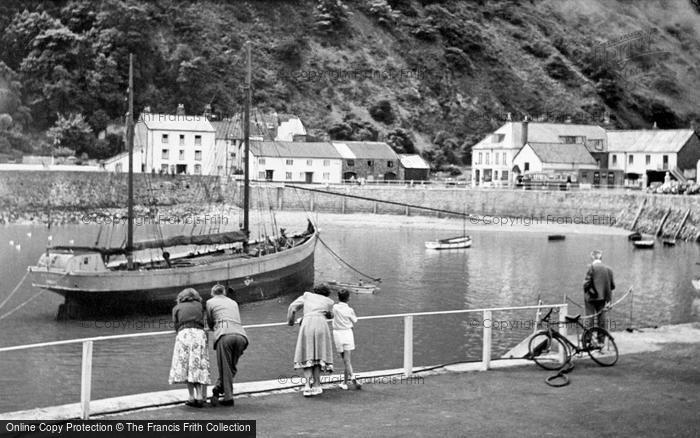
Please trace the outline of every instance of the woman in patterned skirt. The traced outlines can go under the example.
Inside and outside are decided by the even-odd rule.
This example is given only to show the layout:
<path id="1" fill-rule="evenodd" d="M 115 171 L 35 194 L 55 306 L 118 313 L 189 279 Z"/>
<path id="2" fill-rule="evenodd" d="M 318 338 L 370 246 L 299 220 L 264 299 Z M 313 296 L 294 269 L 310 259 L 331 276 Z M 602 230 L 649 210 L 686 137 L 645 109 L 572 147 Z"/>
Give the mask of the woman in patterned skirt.
<path id="1" fill-rule="evenodd" d="M 201 297 L 195 289 L 187 288 L 179 293 L 172 314 L 174 325 L 177 332 L 169 378 L 169 383 L 186 383 L 189 393 L 189 398 L 185 405 L 198 408 L 203 408 L 206 389 L 206 385 L 210 384 L 209 357 L 207 338 L 204 328 L 205 315 Z"/>
<path id="2" fill-rule="evenodd" d="M 326 320 L 333 317 L 332 310 L 334 303 L 332 299 L 328 298 L 330 291 L 326 285 L 321 285 L 314 288 L 314 293 L 306 292 L 290 304 L 288 311 L 288 325 L 295 325 L 295 314 L 299 309 L 303 309 L 303 318 L 297 341 L 294 360 L 294 369 L 303 368 L 305 384 L 302 394 L 306 397 L 322 393 L 320 374 L 322 370 L 332 370 L 333 359 L 331 333 Z M 313 386 L 309 385 L 313 376 Z"/>

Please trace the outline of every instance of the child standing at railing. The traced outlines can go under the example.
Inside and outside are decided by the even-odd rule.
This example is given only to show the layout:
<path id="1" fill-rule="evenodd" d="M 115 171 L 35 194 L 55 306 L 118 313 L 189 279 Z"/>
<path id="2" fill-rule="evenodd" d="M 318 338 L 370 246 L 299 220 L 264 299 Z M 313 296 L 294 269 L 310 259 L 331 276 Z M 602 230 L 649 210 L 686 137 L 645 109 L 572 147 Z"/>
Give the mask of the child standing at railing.
<path id="1" fill-rule="evenodd" d="M 351 351 L 355 349 L 353 329 L 353 325 L 357 322 L 357 318 L 353 309 L 347 304 L 350 292 L 344 289 L 337 293 L 340 302 L 333 306 L 333 337 L 336 348 L 344 362 L 344 382 L 338 385 L 341 389 L 348 390 L 348 380 L 351 379 L 356 389 L 361 389 L 361 385 L 357 380 L 353 372 L 351 361 Z"/>

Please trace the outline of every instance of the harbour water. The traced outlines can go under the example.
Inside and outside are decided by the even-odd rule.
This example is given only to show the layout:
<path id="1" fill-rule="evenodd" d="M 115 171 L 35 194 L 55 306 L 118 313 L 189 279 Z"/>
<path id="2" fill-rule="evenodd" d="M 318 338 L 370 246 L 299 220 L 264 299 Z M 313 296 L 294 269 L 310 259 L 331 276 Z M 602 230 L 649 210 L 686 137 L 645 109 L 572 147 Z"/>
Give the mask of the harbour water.
<path id="1" fill-rule="evenodd" d="M 470 231 L 474 241 L 471 249 L 441 252 L 424 250 L 423 241 L 452 236 L 453 232 L 429 228 L 396 226 L 390 218 L 384 226 L 321 224 L 323 240 L 357 269 L 382 278 L 381 291 L 374 295 L 352 295 L 350 304 L 360 316 L 409 312 L 526 305 L 535 304 L 538 297 L 547 303 L 561 303 L 566 295 L 581 304 L 581 287 L 590 249 L 603 249 L 605 261 L 614 269 L 618 297 L 631 286 L 636 292 L 617 307 L 611 317 L 614 330 L 686 322 L 698 320 L 693 310 L 694 293 L 690 281 L 696 271 L 695 262 L 700 259 L 700 246 L 688 242 L 671 248 L 658 246 L 654 251 L 635 250 L 624 235 L 598 235 L 568 234 L 565 241 L 548 242 L 546 234 L 526 231 L 497 232 L 486 228 Z M 0 353 L 0 412 L 75 402 L 79 401 L 80 344 L 24 351 Z M 95 343 L 92 398 L 100 398 L 173 388 L 167 384 L 174 335 Z M 170 328 L 170 315 L 75 321 L 55 321 L 54 316 L 62 298 L 48 291 L 0 322 L 0 347 L 55 340 L 165 330 Z M 414 365 L 430 365 L 481 358 L 482 322 L 479 314 L 419 317 L 414 320 Z M 66 226 L 49 230 L 41 226 L 12 225 L 0 228 L 0 303 L 44 250 L 49 234 L 55 243 L 93 244 L 98 226 Z M 298 374 L 291 365 L 297 328 L 285 327 L 249 329 L 250 347 L 240 359 L 238 381 L 268 380 Z M 401 318 L 361 321 L 356 330 L 357 350 L 352 357 L 357 371 L 402 367 L 403 327 Z M 500 355 L 531 332 L 534 312 L 495 312 L 493 326 L 494 357 Z M 242 305 L 244 324 L 282 322 L 292 297 Z M 340 266 L 319 243 L 316 253 L 316 280 L 357 280 L 359 276 Z M 26 284 L 0 311 L 1 316 L 38 292 Z M 569 313 L 581 312 L 571 303 Z"/>

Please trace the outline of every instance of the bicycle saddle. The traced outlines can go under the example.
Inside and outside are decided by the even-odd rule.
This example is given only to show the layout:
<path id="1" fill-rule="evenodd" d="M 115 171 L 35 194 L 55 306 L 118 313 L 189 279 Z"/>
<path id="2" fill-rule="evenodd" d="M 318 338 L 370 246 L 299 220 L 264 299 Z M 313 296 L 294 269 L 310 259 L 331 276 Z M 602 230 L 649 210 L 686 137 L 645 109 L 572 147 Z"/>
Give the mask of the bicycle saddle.
<path id="1" fill-rule="evenodd" d="M 579 313 L 578 315 L 572 316 L 566 315 L 565 318 L 568 322 L 577 322 L 581 317 L 581 315 Z"/>

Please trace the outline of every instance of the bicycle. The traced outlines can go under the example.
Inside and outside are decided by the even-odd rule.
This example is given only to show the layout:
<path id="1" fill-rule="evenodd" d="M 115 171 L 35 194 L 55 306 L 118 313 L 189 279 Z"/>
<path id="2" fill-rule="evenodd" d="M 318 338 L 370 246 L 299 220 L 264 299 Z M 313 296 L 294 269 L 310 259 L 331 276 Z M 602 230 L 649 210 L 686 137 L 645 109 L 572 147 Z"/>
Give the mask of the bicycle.
<path id="1" fill-rule="evenodd" d="M 552 307 L 541 321 L 546 324 L 547 328 L 538 332 L 530 339 L 528 347 L 528 358 L 533 360 L 537 365 L 545 369 L 554 371 L 561 370 L 569 363 L 574 355 L 581 356 L 585 351 L 598 365 L 606 367 L 612 366 L 617 362 L 619 355 L 614 339 L 607 330 L 599 327 L 586 328 L 580 321 L 582 315 L 570 316 L 565 316 L 566 322 L 553 322 L 549 320 L 554 309 Z M 577 337 L 577 345 L 553 328 L 564 323 L 573 323 L 583 330 L 582 335 Z"/>

